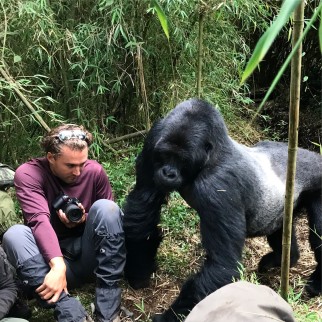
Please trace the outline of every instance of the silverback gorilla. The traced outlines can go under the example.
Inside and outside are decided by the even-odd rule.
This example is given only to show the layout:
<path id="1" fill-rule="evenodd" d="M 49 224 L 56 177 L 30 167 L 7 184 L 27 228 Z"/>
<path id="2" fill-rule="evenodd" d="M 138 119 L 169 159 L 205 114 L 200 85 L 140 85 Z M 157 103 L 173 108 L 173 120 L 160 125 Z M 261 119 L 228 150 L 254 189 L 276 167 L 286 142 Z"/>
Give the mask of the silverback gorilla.
<path id="1" fill-rule="evenodd" d="M 283 212 L 288 148 L 284 143 L 264 141 L 257 144 L 253 147 L 247 147 L 236 142 L 229 136 L 224 122 L 219 112 L 207 102 L 192 98 L 177 105 L 166 117 L 155 123 L 146 138 L 143 149 L 136 160 L 136 185 L 127 197 L 124 209 L 124 226 L 128 253 L 125 275 L 132 287 L 136 289 L 148 286 L 150 276 L 156 269 L 156 252 L 162 238 L 158 226 L 161 206 L 165 203 L 169 192 L 177 190 L 188 204 L 197 211 L 200 218 L 200 228 L 202 243 L 206 253 L 205 259 L 200 271 L 185 282 L 178 297 L 164 313 L 155 315 L 153 321 L 179 321 L 179 315 L 187 315 L 194 305 L 215 290 L 231 282 L 233 277 L 238 277 L 237 265 L 241 260 L 244 243 L 247 237 L 266 236 L 272 250 L 262 258 L 259 264 L 259 270 L 263 271 L 281 265 Z M 299 149 L 297 156 L 297 167 L 294 198 L 294 216 L 302 208 L 306 208 L 310 230 L 310 242 L 317 264 L 316 268 L 309 278 L 305 288 L 311 296 L 321 294 L 322 220 L 321 186 L 322 156 L 304 149 Z M 293 235 L 291 246 L 291 265 L 296 264 L 299 254 L 295 235 Z"/>

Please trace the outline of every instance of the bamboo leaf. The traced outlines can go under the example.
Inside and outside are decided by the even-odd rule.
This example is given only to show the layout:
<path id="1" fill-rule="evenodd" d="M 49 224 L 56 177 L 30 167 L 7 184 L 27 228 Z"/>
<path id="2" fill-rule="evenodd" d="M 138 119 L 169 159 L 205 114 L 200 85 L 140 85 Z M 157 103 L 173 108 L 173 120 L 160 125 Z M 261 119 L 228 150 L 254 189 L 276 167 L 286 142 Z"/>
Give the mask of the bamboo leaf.
<path id="1" fill-rule="evenodd" d="M 114 1 L 115 0 L 104 0 L 100 1 L 98 5 L 99 7 L 99 9 L 97 10 L 102 11 L 108 7 L 113 5 Z"/>
<path id="2" fill-rule="evenodd" d="M 14 63 L 16 63 L 21 62 L 22 58 L 20 57 L 22 56 L 16 55 L 14 57 Z"/>
<path id="3" fill-rule="evenodd" d="M 242 76 L 241 83 L 244 83 L 247 78 L 251 75 L 260 62 L 264 57 L 274 41 L 280 31 L 287 22 L 290 16 L 295 9 L 299 4 L 301 0 L 285 0 L 282 5 L 280 12 L 275 20 L 262 36 L 258 42 L 252 55 L 246 67 Z"/>
<path id="4" fill-rule="evenodd" d="M 168 40 L 169 40 L 169 33 L 167 19 L 165 14 L 162 8 L 159 4 L 157 0 L 152 0 L 152 4 L 155 9 L 157 13 L 158 18 L 160 22 L 164 32 Z"/>
<path id="5" fill-rule="evenodd" d="M 258 108 L 257 112 L 255 116 L 259 113 L 275 88 L 280 79 L 285 71 L 287 67 L 290 63 L 292 58 L 296 51 L 298 47 L 312 27 L 314 23 L 318 17 L 319 14 L 322 14 L 322 2 L 321 2 L 311 18 L 307 23 L 302 35 L 295 45 L 291 52 L 287 57 L 282 66 L 279 70 L 272 83 L 266 93 L 264 98 Z"/>

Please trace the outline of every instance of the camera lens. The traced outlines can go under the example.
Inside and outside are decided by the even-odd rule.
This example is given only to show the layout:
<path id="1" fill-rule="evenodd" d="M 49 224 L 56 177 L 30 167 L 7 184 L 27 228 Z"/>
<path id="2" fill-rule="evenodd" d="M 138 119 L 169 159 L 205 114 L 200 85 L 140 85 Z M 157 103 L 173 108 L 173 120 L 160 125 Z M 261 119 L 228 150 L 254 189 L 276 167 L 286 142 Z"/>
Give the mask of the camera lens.
<path id="1" fill-rule="evenodd" d="M 69 220 L 69 221 L 73 222 L 77 222 L 82 218 L 83 214 L 83 210 L 81 209 L 76 205 L 72 203 L 71 203 L 67 205 L 64 212 Z"/>

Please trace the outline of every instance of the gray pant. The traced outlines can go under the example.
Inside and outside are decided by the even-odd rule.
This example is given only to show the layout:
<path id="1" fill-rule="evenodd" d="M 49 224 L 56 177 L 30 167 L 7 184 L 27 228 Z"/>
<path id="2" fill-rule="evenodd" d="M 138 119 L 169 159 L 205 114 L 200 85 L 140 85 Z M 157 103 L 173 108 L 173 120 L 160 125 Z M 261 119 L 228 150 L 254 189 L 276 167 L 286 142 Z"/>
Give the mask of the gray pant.
<path id="1" fill-rule="evenodd" d="M 61 241 L 60 245 L 62 250 L 67 248 L 68 254 L 75 255 L 64 257 L 67 268 L 67 285 L 68 289 L 79 286 L 96 275 L 97 286 L 96 291 L 96 307 L 98 314 L 108 320 L 117 313 L 120 305 L 120 298 L 121 292 L 118 286 L 118 281 L 121 279 L 125 262 L 126 253 L 124 243 L 124 234 L 122 224 L 123 213 L 114 202 L 103 199 L 95 202 L 90 209 L 82 237 L 71 238 Z M 43 281 L 50 268 L 41 255 L 31 231 L 29 227 L 22 225 L 14 225 L 4 234 L 3 241 L 3 246 L 7 254 L 9 260 L 15 268 L 24 285 L 29 284 L 34 289 L 38 287 Z M 100 295 L 104 288 L 104 294 L 108 293 L 113 294 L 112 299 L 106 299 Z M 64 316 L 57 320 L 64 321 Z"/>

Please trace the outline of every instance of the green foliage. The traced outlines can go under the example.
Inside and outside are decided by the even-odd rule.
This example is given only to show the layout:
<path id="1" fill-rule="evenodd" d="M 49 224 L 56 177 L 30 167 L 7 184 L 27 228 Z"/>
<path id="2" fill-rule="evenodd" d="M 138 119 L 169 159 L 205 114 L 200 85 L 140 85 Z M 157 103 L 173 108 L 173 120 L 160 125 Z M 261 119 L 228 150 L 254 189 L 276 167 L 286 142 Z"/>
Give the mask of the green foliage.
<path id="1" fill-rule="evenodd" d="M 139 312 L 140 316 L 139 321 L 145 322 L 146 321 L 150 321 L 150 315 L 147 311 L 146 313 L 145 305 L 143 297 L 140 302 L 141 303 L 135 303 L 136 310 Z M 145 319 L 142 319 L 143 318 Z"/>
<path id="2" fill-rule="evenodd" d="M 252 272 L 249 274 L 246 269 L 242 263 L 239 263 L 238 266 L 238 271 L 240 275 L 238 280 L 245 281 L 255 284 L 260 284 L 257 276 L 255 272 Z"/>
<path id="3" fill-rule="evenodd" d="M 295 9 L 299 4 L 301 0 L 285 0 L 283 3 L 279 13 L 276 19 L 262 36 L 258 42 L 252 55 L 248 63 L 242 76 L 242 84 L 252 73 L 266 54 L 280 31 L 284 26 Z"/>
<path id="4" fill-rule="evenodd" d="M 301 43 L 309 31 L 312 27 L 320 12 L 322 12 L 322 3 L 320 3 L 320 4 L 316 10 L 312 17 L 307 24 L 304 30 L 302 35 L 294 45 L 292 50 L 285 60 L 282 66 L 279 70 L 277 74 L 269 88 L 263 100 L 259 106 L 258 110 L 262 110 L 261 109 L 266 102 L 284 73 L 285 73 L 286 69 L 290 63 L 292 58 L 299 47 Z"/>
<path id="5" fill-rule="evenodd" d="M 136 155 L 135 151 L 137 151 L 138 147 L 136 147 L 135 150 L 127 154 L 116 156 L 111 153 L 105 156 L 107 161 L 102 162 L 102 164 L 108 174 L 113 191 L 115 200 L 119 205 L 123 205 L 125 198 L 129 191 L 133 186 L 135 182 L 135 161 Z"/>
<path id="6" fill-rule="evenodd" d="M 154 8 L 151 9 L 155 9 L 157 13 L 159 19 L 162 27 L 165 34 L 169 41 L 169 33 L 167 19 L 162 8 L 158 2 L 159 1 L 153 0 L 152 1 L 152 5 L 153 3 Z"/>
<path id="7" fill-rule="evenodd" d="M 305 322 L 322 322 L 322 316 L 318 313 L 320 312 L 313 311 L 311 307 L 314 301 L 314 299 L 308 300 L 303 300 L 302 295 L 302 291 L 295 291 L 294 288 L 290 288 L 288 296 L 288 302 L 292 307 L 295 315 L 296 321 Z M 305 284 L 301 279 L 298 281 L 298 285 L 303 285 Z"/>
<path id="8" fill-rule="evenodd" d="M 171 196 L 167 206 L 165 206 L 162 212 L 162 226 L 169 229 L 172 233 L 176 235 L 176 236 L 182 232 L 183 227 L 187 229 L 192 233 L 196 233 L 199 227 L 199 218 L 196 214 L 196 212 L 185 203 L 182 198 L 178 192 L 173 192 Z"/>
<path id="9" fill-rule="evenodd" d="M 189 267 L 190 269 L 186 270 L 184 275 L 187 275 L 193 271 L 199 263 L 195 261 L 195 265 L 192 265 L 191 258 L 189 255 L 195 254 L 198 258 L 202 252 L 200 248 L 199 231 L 199 218 L 195 211 L 188 206 L 177 192 L 171 194 L 168 204 L 162 208 L 160 225 L 163 231 L 164 238 L 158 256 L 159 261 L 163 271 L 169 274 L 182 277 L 182 267 Z"/>
<path id="10" fill-rule="evenodd" d="M 252 74 L 255 69 L 259 64 L 266 54 L 268 50 L 277 36 L 281 29 L 284 27 L 290 16 L 294 11 L 300 2 L 302 0 L 287 0 L 284 1 L 281 9 L 276 19 L 272 24 L 266 31 L 262 36 L 258 42 L 252 55 L 244 71 L 241 79 L 241 83 L 244 83 L 247 78 Z M 258 112 L 261 110 L 275 88 L 277 84 L 286 70 L 290 63 L 292 58 L 298 49 L 300 45 L 310 29 L 314 28 L 313 25 L 318 17 L 318 15 L 322 13 L 322 4 L 321 2 L 314 11 L 313 15 L 307 23 L 302 35 L 294 45 L 290 54 L 286 58 L 283 64 L 279 70 L 272 83 L 267 91 L 265 96 L 258 108 Z M 320 47 L 321 45 L 322 39 L 320 34 Z M 321 28 L 321 20 L 320 22 L 319 35 Z"/>
<path id="11" fill-rule="evenodd" d="M 52 127 L 64 121 L 83 124 L 96 134 L 97 144 L 93 150 L 94 155 L 101 158 L 105 139 L 146 127 L 146 108 L 152 121 L 170 109 L 179 101 L 195 95 L 195 75 L 197 56 L 199 0 L 173 0 L 151 1 L 94 0 L 78 2 L 30 0 L 26 1 L 10 0 L 0 0 L 1 52 L 0 68 L 7 70 L 13 78 L 14 83 L 0 77 L 1 114 L 0 127 L 1 160 L 11 164 L 18 164 L 40 151 L 38 145 L 38 138 L 43 134 L 43 130 L 15 92 L 17 87 L 48 125 Z M 218 104 L 224 113 L 232 113 L 232 104 L 249 104 L 248 88 L 239 84 L 240 75 L 249 53 L 250 35 L 266 26 L 274 7 L 260 0 L 252 1 L 234 0 L 219 6 L 216 1 L 209 1 L 204 29 L 204 44 L 203 97 Z M 167 29 L 172 38 L 163 37 Z M 142 60 L 142 67 L 137 63 Z M 144 98 L 146 93 L 147 103 Z"/>

